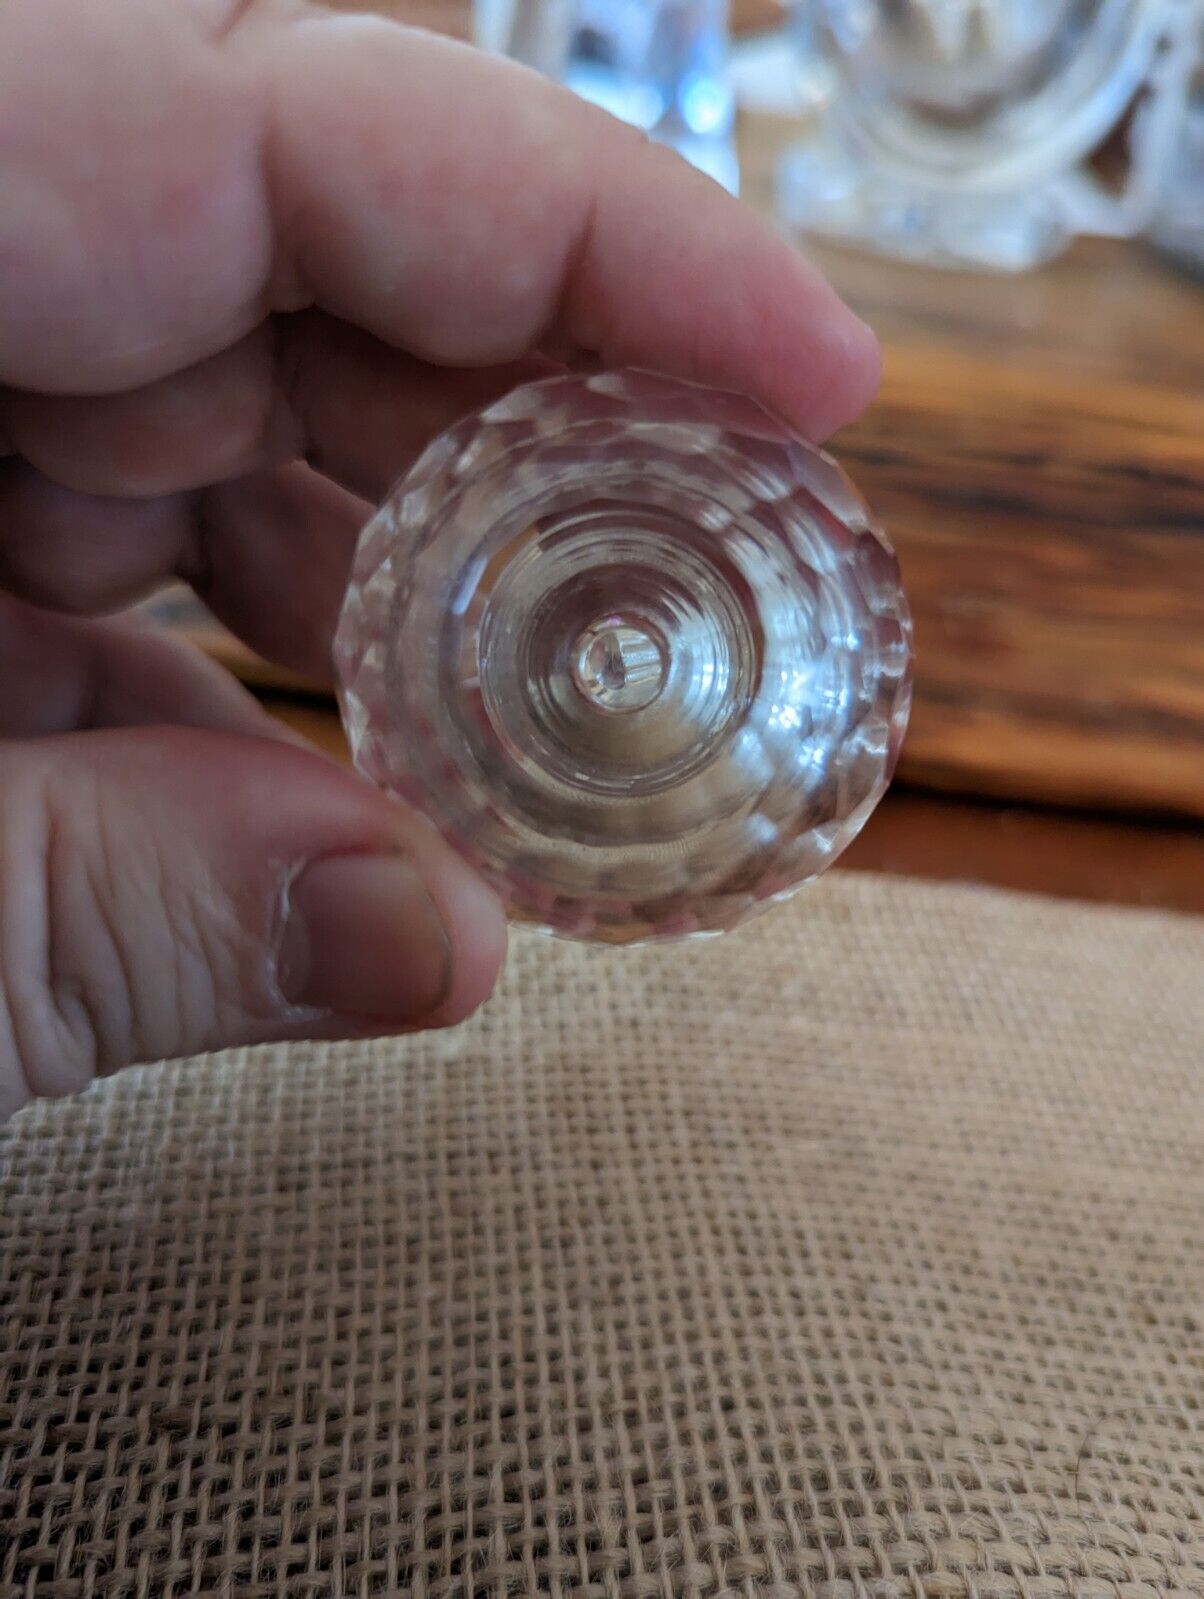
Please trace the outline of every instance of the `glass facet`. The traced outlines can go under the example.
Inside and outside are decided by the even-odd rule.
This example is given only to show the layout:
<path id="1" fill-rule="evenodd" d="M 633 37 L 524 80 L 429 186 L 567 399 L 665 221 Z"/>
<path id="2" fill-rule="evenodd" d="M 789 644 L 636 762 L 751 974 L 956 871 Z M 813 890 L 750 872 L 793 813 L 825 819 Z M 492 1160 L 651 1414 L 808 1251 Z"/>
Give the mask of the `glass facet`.
<path id="1" fill-rule="evenodd" d="M 381 786 L 417 806 L 500 891 L 513 917 L 564 935 L 617 943 L 722 931 L 819 874 L 855 836 L 886 789 L 904 732 L 910 699 L 911 627 L 894 554 L 838 466 L 749 401 L 638 372 L 560 378 L 522 387 L 433 443 L 363 532 L 336 642 L 344 718 L 358 767 Z"/>

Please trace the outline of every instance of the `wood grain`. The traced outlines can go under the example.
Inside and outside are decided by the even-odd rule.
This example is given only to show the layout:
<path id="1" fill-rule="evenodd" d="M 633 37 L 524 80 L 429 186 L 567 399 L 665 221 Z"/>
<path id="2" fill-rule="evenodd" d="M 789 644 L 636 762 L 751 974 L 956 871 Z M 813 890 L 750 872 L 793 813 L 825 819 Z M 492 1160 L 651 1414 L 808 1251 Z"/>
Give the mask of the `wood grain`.
<path id="1" fill-rule="evenodd" d="M 895 339 L 888 347 L 888 375 L 880 402 L 840 443 L 840 452 L 896 540 L 916 616 L 918 661 L 916 708 L 905 769 L 909 776 L 947 786 L 1088 803 L 1204 811 L 1204 464 L 1199 407 L 1186 396 L 1137 381 L 1096 387 L 1064 373 L 1027 371 L 980 351 L 948 352 Z"/>
<path id="2" fill-rule="evenodd" d="M 833 443 L 896 542 L 916 616 L 918 663 L 916 705 L 900 774 L 911 782 L 964 792 L 1204 816 L 1204 290 L 1139 245 L 1091 241 L 1037 272 L 1015 277 L 928 271 L 820 245 L 811 251 L 845 297 L 880 332 L 886 357 L 883 391 L 866 416 Z M 770 205 L 774 159 L 794 130 L 762 119 L 745 128 L 745 175 L 755 203 Z"/>
<path id="3" fill-rule="evenodd" d="M 1178 825 L 1150 825 L 1029 806 L 941 798 L 895 787 L 840 861 L 837 869 L 875 871 L 935 880 L 968 882 L 1075 900 L 1140 906 L 1197 914 L 1204 913 L 1204 832 Z"/>

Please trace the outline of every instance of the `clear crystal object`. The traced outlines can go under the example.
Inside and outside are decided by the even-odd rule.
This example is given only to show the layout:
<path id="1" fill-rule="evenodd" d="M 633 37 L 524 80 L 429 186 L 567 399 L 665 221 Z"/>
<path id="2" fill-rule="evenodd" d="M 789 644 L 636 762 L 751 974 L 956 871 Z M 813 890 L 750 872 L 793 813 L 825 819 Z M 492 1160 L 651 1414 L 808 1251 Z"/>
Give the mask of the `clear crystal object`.
<path id="1" fill-rule="evenodd" d="M 793 0 L 799 44 L 820 57 L 831 77 L 831 98 L 811 132 L 787 154 L 779 171 L 778 202 L 786 222 L 804 231 L 828 234 L 925 263 L 1000 270 L 1024 270 L 1059 253 L 1077 232 L 1126 236 L 1138 230 L 1143 193 L 1132 184 L 1115 196 L 1092 176 L 1086 159 L 1126 116 L 1188 0 Z"/>
<path id="2" fill-rule="evenodd" d="M 1154 205 L 1148 233 L 1155 244 L 1181 265 L 1204 278 L 1204 0 L 1196 0 L 1176 49 L 1167 62 L 1165 92 L 1147 108 L 1145 121 L 1138 129 L 1140 158 L 1148 169 Z"/>
<path id="3" fill-rule="evenodd" d="M 723 931 L 823 872 L 861 828 L 888 785 L 906 725 L 910 699 L 911 625 L 894 554 L 837 464 L 743 398 L 634 371 L 556 378 L 522 387 L 436 439 L 363 531 L 334 648 L 344 720 L 359 770 L 417 807 L 502 894 L 511 917 L 563 935 L 618 944 Z"/>
<path id="4" fill-rule="evenodd" d="M 479 45 L 515 58 L 566 84 L 582 97 L 672 148 L 732 192 L 739 191 L 739 165 L 735 142 L 735 100 L 728 76 L 728 0 L 474 0 L 475 30 Z"/>

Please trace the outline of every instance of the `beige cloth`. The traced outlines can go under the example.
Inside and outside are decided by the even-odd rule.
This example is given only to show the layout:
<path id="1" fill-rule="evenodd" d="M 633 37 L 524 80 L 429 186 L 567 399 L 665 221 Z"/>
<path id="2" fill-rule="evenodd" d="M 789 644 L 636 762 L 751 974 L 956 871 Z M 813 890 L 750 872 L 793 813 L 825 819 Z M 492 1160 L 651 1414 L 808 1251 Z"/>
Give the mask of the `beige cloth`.
<path id="1" fill-rule="evenodd" d="M 668 1595 L 827 1599 L 1155 1599 L 1204 1591 L 1204 922 L 839 874 L 743 933 L 712 944 L 622 955 L 520 939 L 502 994 L 454 1037 L 249 1053 L 126 1074 L 74 1102 L 33 1109 L 10 1129 L 0 1201 L 0 1596 L 552 1595 L 631 1599 Z"/>

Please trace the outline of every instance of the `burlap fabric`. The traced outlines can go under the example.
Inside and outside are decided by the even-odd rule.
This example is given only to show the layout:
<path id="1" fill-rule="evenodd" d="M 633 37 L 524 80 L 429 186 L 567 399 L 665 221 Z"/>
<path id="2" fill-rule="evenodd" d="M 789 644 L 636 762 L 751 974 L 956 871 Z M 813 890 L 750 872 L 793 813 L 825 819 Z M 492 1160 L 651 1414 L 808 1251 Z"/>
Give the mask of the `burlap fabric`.
<path id="1" fill-rule="evenodd" d="M 502 994 L 458 1034 L 397 1043 L 255 1052 L 124 1075 L 74 1102 L 25 1113 L 8 1134 L 0 1266 L 0 1595 L 572 1595 L 603 1599 L 736 1595 L 818 1599 L 1139 1599 L 1204 1593 L 1204 922 L 837 874 L 782 912 L 720 943 L 624 956 L 520 939 Z"/>

